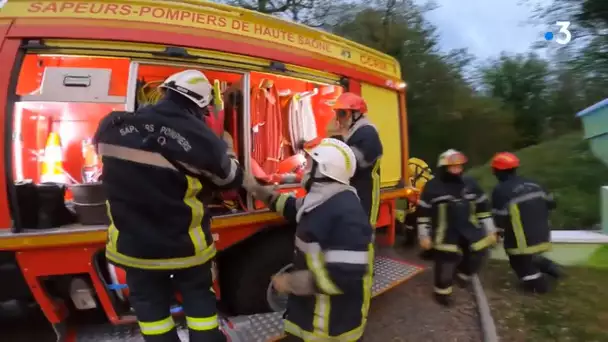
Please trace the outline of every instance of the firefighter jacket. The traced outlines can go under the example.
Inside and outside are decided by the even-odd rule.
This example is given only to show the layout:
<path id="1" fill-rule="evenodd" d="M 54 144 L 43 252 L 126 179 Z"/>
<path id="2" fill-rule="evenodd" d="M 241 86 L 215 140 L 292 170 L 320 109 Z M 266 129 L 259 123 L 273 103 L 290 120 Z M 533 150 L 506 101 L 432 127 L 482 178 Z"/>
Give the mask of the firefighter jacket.
<path id="1" fill-rule="evenodd" d="M 509 255 L 523 255 L 544 252 L 550 249 L 550 238 L 549 211 L 556 206 L 552 196 L 536 183 L 516 175 L 512 175 L 496 186 L 492 193 L 492 211 L 495 223 L 498 228 L 504 230 L 504 248 Z"/>
<path id="2" fill-rule="evenodd" d="M 180 109 L 178 105 L 168 100 L 162 100 L 158 104 L 142 108 L 135 113 L 113 112 L 103 118 L 95 135 L 94 141 L 103 162 L 103 185 L 107 198 L 107 209 L 111 221 L 106 248 L 106 256 L 109 261 L 123 267 L 156 270 L 167 270 L 188 268 L 208 262 L 216 253 L 210 229 L 210 216 L 206 211 L 206 203 L 212 192 L 220 188 L 241 186 L 243 174 L 237 162 L 227 156 L 226 144 L 207 127 L 202 120 Z"/>
<path id="3" fill-rule="evenodd" d="M 420 237 L 431 236 L 435 250 L 446 252 L 461 253 L 462 245 L 466 243 L 471 250 L 478 251 L 488 247 L 492 242 L 488 237 L 488 233 L 493 233 L 494 227 L 492 223 L 488 199 L 474 179 L 465 176 L 457 179 L 445 180 L 440 177 L 435 177 L 427 182 L 422 192 L 417 211 L 419 216 L 417 220 Z"/>
<path id="4" fill-rule="evenodd" d="M 290 295 L 288 300 L 287 317 L 285 321 L 285 332 L 301 338 L 305 341 L 357 341 L 363 334 L 371 297 L 374 252 L 372 242 L 372 234 L 373 230 L 356 194 L 354 188 L 337 183 L 314 183 L 306 197 L 301 200 L 287 194 L 280 195 L 270 206 L 291 221 L 297 223 L 293 274 L 306 269 L 311 275 L 311 292 L 307 295 Z"/>
<path id="5" fill-rule="evenodd" d="M 347 134 L 344 139 L 346 144 L 353 150 L 357 160 L 357 168 L 355 173 L 351 180 L 351 185 L 356 188 L 358 195 L 365 210 L 370 218 L 370 223 L 375 227 L 380 203 L 380 160 L 383 153 L 383 147 L 377 130 L 365 116 L 356 121 Z"/>

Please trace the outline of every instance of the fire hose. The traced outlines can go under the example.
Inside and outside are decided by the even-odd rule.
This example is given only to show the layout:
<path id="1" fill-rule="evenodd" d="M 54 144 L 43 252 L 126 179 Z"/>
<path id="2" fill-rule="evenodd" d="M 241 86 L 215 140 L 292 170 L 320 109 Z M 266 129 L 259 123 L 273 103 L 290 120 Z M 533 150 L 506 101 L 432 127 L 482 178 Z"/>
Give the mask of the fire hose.
<path id="1" fill-rule="evenodd" d="M 258 164 L 261 170 L 267 175 L 275 174 L 282 156 L 282 146 L 283 142 L 282 129 L 282 117 L 278 91 L 273 82 L 265 79 L 261 81 L 259 86 L 253 88 L 251 92 L 251 118 L 252 140 L 252 161 Z"/>

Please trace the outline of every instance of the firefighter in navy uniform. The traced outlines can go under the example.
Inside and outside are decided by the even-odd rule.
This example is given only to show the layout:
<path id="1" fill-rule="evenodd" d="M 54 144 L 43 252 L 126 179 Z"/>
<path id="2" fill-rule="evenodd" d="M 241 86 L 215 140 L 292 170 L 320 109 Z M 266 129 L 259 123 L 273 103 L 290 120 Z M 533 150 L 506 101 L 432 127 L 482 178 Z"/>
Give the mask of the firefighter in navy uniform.
<path id="1" fill-rule="evenodd" d="M 481 267 L 486 248 L 496 243 L 495 229 L 491 215 L 487 197 L 480 188 L 475 180 L 463 175 L 463 168 L 468 159 L 461 152 L 451 149 L 440 155 L 438 162 L 438 169 L 435 177 L 427 182 L 422 193 L 418 206 L 418 217 L 419 243 L 424 250 L 434 249 L 434 294 L 437 302 L 446 306 L 451 304 L 452 285 L 456 276 L 459 284 L 466 285 L 471 278 Z"/>
<path id="2" fill-rule="evenodd" d="M 496 227 L 504 233 L 504 247 L 509 259 L 512 268 L 522 282 L 523 289 L 530 292 L 545 293 L 550 289 L 546 274 L 557 279 L 562 275 L 561 268 L 551 260 L 543 256 L 543 252 L 548 251 L 551 247 L 550 239 L 549 212 L 556 207 L 553 196 L 549 194 L 538 184 L 528 179 L 521 177 L 515 173 L 521 161 L 513 154 L 506 152 L 496 153 L 491 163 L 494 174 L 499 182 L 492 193 L 492 211 Z"/>
<path id="3" fill-rule="evenodd" d="M 356 188 L 362 204 L 370 219 L 370 223 L 375 227 L 378 215 L 380 195 L 380 160 L 383 153 L 383 148 L 378 131 L 366 116 L 367 110 L 367 105 L 363 98 L 353 93 L 347 92 L 340 95 L 333 106 L 336 116 L 336 125 L 328 130 L 329 136 L 343 140 L 354 151 L 357 161 L 357 169 L 351 181 L 351 185 Z"/>
<path id="4" fill-rule="evenodd" d="M 348 184 L 356 168 L 356 157 L 350 148 L 339 139 L 326 138 L 304 147 L 308 157 L 306 172 L 302 182 L 308 194 L 299 200 L 288 194 L 280 194 L 258 185 L 251 175 L 245 177 L 244 186 L 257 198 L 267 203 L 271 209 L 282 214 L 287 220 L 297 224 L 293 272 L 276 275 L 272 280 L 276 291 L 289 294 L 285 323 L 285 336 L 283 341 L 360 341 L 364 331 L 370 303 L 374 254 L 372 240 L 372 228 L 354 188 Z"/>
<path id="5" fill-rule="evenodd" d="M 215 296 L 213 292 L 211 263 L 216 251 L 210 229 L 210 217 L 206 210 L 206 201 L 213 191 L 222 188 L 236 188 L 242 185 L 243 173 L 236 160 L 230 158 L 226 145 L 204 122 L 205 110 L 211 100 L 211 86 L 203 73 L 195 70 L 186 70 L 169 77 L 161 86 L 165 91 L 164 97 L 156 104 L 140 108 L 134 113 L 112 112 L 101 121 L 95 136 L 95 143 L 103 162 L 103 186 L 108 199 L 107 208 L 111 220 L 106 248 L 106 258 L 112 263 L 125 269 L 127 284 L 130 290 L 130 302 L 135 311 L 142 334 L 146 342 L 175 342 L 180 340 L 169 310 L 174 291 L 178 290 L 183 299 L 183 307 L 191 341 L 226 341 L 225 335 L 219 330 Z"/>

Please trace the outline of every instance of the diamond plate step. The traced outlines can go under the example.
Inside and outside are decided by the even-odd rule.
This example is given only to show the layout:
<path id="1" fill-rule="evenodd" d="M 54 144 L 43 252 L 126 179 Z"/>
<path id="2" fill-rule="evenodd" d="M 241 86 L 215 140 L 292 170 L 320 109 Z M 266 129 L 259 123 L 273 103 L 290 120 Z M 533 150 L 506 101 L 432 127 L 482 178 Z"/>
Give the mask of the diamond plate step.
<path id="1" fill-rule="evenodd" d="M 283 330 L 282 313 L 271 313 L 232 317 L 228 319 L 234 328 L 230 331 L 232 342 L 264 342 L 275 339 L 281 336 Z M 378 256 L 375 261 L 375 269 L 374 282 L 372 287 L 373 296 L 377 296 L 406 281 L 423 270 L 423 268 L 399 260 Z M 136 325 L 129 325 L 113 326 L 105 323 L 105 325 L 85 326 L 77 327 L 75 342 L 111 342 L 115 341 L 130 342 L 144 342 Z M 183 322 L 178 322 L 178 333 L 183 342 L 188 340 L 188 331 Z"/>

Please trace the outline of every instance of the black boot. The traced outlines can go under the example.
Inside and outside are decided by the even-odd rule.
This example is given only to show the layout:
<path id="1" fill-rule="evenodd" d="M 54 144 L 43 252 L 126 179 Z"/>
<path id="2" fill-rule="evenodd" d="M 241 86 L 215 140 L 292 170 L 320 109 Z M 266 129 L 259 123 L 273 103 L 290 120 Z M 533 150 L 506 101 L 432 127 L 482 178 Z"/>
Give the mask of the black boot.
<path id="1" fill-rule="evenodd" d="M 448 294 L 448 295 L 436 293 L 434 293 L 434 298 L 437 303 L 445 307 L 450 307 L 452 304 L 452 300 L 451 295 Z"/>
<path id="2" fill-rule="evenodd" d="M 536 255 L 533 259 L 534 264 L 540 269 L 542 273 L 546 274 L 556 279 L 562 279 L 565 275 L 561 267 L 550 259 L 542 255 Z"/>
<path id="3" fill-rule="evenodd" d="M 403 232 L 404 231 L 405 240 L 403 246 L 409 249 L 409 248 L 413 248 L 416 246 L 417 242 L 417 234 L 416 230 L 411 227 L 404 226 Z"/>
<path id="4" fill-rule="evenodd" d="M 549 292 L 550 288 L 549 283 L 544 275 L 536 279 L 531 280 L 523 281 L 521 285 L 523 291 L 528 294 L 544 294 Z"/>
<path id="5" fill-rule="evenodd" d="M 433 251 L 432 249 L 430 250 L 424 250 L 419 253 L 419 257 L 423 260 L 430 261 L 434 259 Z"/>
<path id="6" fill-rule="evenodd" d="M 456 274 L 454 278 L 457 285 L 461 288 L 465 289 L 469 287 L 471 283 L 471 276 L 467 275 L 466 275 L 463 273 L 456 273 Z"/>

